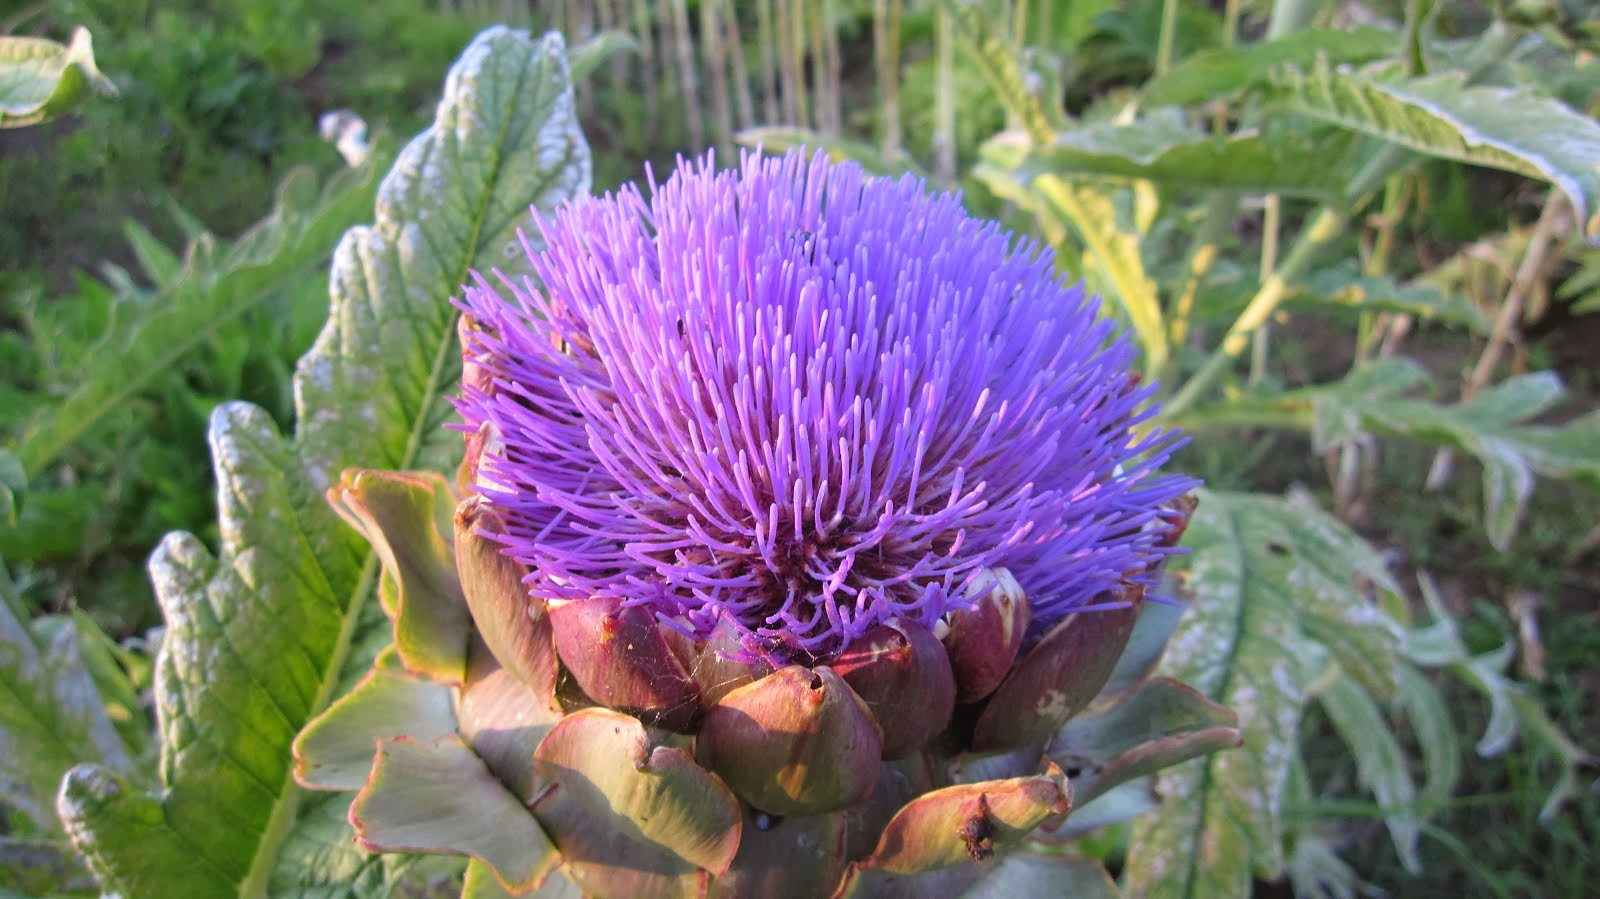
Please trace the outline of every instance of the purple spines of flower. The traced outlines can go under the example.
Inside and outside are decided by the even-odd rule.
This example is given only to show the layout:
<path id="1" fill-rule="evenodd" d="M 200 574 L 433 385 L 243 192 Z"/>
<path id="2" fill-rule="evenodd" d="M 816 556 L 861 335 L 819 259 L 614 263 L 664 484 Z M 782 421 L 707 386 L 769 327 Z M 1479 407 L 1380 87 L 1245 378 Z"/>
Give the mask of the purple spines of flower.
<path id="1" fill-rule="evenodd" d="M 1148 579 L 1165 553 L 1158 507 L 1194 486 L 1187 478 L 1154 474 L 1174 444 L 1171 434 L 1136 437 L 1131 429 L 1150 415 L 1148 391 L 1127 374 L 1135 354 L 1081 288 L 1062 286 L 1049 253 L 965 212 L 956 195 L 931 192 L 918 178 L 872 178 L 856 166 L 792 152 L 777 158 L 745 153 L 734 171 L 683 162 L 666 182 L 579 201 L 537 223 L 546 248 L 530 254 L 537 281 L 477 280 L 462 305 L 476 321 L 465 348 L 485 369 L 458 401 L 466 430 L 491 421 L 500 436 L 480 464 L 480 489 L 504 519 L 506 552 L 531 568 L 530 591 L 549 600 L 606 597 L 648 606 L 674 628 L 703 635 L 727 615 L 766 644 L 825 656 L 877 623 L 904 617 L 931 627 L 948 612 L 968 606 L 967 583 L 989 566 L 1010 568 L 1029 596 L 1037 629 L 1128 583 Z"/>

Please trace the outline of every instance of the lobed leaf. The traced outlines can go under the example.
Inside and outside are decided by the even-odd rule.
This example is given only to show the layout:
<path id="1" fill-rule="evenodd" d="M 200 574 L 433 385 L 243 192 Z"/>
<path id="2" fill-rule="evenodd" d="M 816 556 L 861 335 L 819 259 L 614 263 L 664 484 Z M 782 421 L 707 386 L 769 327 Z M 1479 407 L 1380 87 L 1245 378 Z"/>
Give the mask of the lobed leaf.
<path id="1" fill-rule="evenodd" d="M 1190 425 L 1252 422 L 1307 427 L 1313 432 L 1316 451 L 1323 452 L 1368 433 L 1416 439 L 1469 453 L 1482 463 L 1487 535 L 1494 547 L 1508 548 L 1538 475 L 1600 485 L 1600 412 L 1592 412 L 1556 427 L 1524 423 L 1554 406 L 1565 392 L 1553 371 L 1516 376 L 1457 404 L 1442 405 L 1406 394 L 1431 382 L 1426 372 L 1409 359 L 1382 359 L 1354 369 L 1342 381 L 1270 395 L 1239 398 L 1185 420 Z"/>
<path id="2" fill-rule="evenodd" d="M 1361 275 L 1353 264 L 1331 266 L 1309 274 L 1298 288 L 1291 291 L 1287 302 L 1318 302 L 1351 307 L 1366 311 L 1380 311 L 1411 315 L 1425 321 L 1437 321 L 1465 326 L 1478 333 L 1488 332 L 1489 322 L 1484 313 L 1463 296 L 1423 281 L 1401 283 L 1385 275 Z"/>
<path id="3" fill-rule="evenodd" d="M 457 376 L 452 296 L 472 269 L 517 268 L 522 254 L 513 237 L 530 204 L 546 207 L 588 189 L 589 156 L 576 122 L 562 41 L 495 28 L 480 34 L 451 71 L 434 125 L 407 145 L 377 191 L 375 225 L 348 231 L 334 255 L 329 321 L 294 377 L 298 426 L 292 441 L 281 438 L 263 411 L 240 403 L 224 405 L 213 416 L 211 440 L 219 485 L 220 553 L 215 556 L 190 534 L 168 535 L 150 564 L 169 629 L 156 672 L 163 792 L 144 796 L 89 765 L 68 773 L 57 810 L 108 890 L 135 895 L 259 895 L 292 883 L 357 895 L 382 887 L 397 860 L 374 861 L 346 846 L 350 835 L 322 800 L 302 797 L 291 779 L 290 743 L 306 722 L 367 666 L 388 635 L 380 610 L 369 601 L 378 567 L 366 545 L 338 520 L 321 495 L 348 466 L 445 471 L 460 441 L 439 428 L 448 411 L 443 397 Z M 387 869 L 339 889 L 337 875 L 375 865 Z"/>
<path id="4" fill-rule="evenodd" d="M 74 31 L 67 46 L 47 39 L 0 35 L 0 128 L 17 127 L 41 123 L 60 115 L 82 102 L 91 92 L 114 95 L 118 92 L 112 82 L 101 73 L 94 60 L 91 34 L 86 29 L 78 26 Z"/>
<path id="5" fill-rule="evenodd" d="M 1183 59 L 1163 74 L 1151 79 L 1142 90 L 1144 106 L 1185 105 L 1231 97 L 1268 79 L 1281 66 L 1301 63 L 1310 59 L 1322 58 L 1333 64 L 1362 64 L 1387 57 L 1397 49 L 1394 30 L 1369 26 L 1352 28 L 1309 28 L 1278 38 L 1235 47 L 1205 50 Z"/>
<path id="6" fill-rule="evenodd" d="M 1397 589 L 1374 550 L 1340 523 L 1315 508 L 1270 496 L 1203 492 L 1185 537 L 1192 554 L 1182 559 L 1192 603 L 1171 642 L 1160 670 L 1237 712 L 1244 746 L 1166 770 L 1156 780 L 1164 802 L 1161 813 L 1137 821 L 1130 844 L 1126 890 L 1130 896 L 1248 895 L 1252 877 L 1277 878 L 1284 866 L 1283 829 L 1279 809 L 1297 748 L 1298 726 L 1318 680 L 1342 667 L 1371 689 L 1393 684 L 1402 632 L 1362 591 L 1358 578 L 1390 591 Z"/>
<path id="7" fill-rule="evenodd" d="M 1589 242 L 1600 242 L 1600 124 L 1557 100 L 1522 89 L 1468 85 L 1462 73 L 1454 72 L 1422 77 L 1385 80 L 1373 75 L 1335 67 L 1322 58 L 1308 72 L 1286 67 L 1259 89 L 1270 110 L 1306 116 L 1398 144 L 1427 155 L 1504 170 L 1553 183 L 1568 196 Z"/>
<path id="8" fill-rule="evenodd" d="M 1415 875 L 1422 871 L 1418 848 L 1423 821 L 1415 807 L 1417 791 L 1408 769 L 1409 761 L 1395 737 L 1391 726 L 1369 694 L 1347 676 L 1341 675 L 1332 680 L 1319 695 L 1319 702 L 1355 761 L 1359 780 L 1373 795 L 1383 809 L 1383 816 L 1398 856 L 1408 872 Z"/>
<path id="9" fill-rule="evenodd" d="M 9 578 L 0 573 L 0 810 L 7 806 L 19 811 L 38 832 L 49 834 L 57 829 L 50 805 L 63 773 L 79 760 L 94 759 L 111 768 L 125 772 L 133 767 L 129 752 L 106 713 L 105 704 L 87 666 L 77 630 L 66 620 L 48 633 L 29 621 L 11 587 Z"/>
<path id="10" fill-rule="evenodd" d="M 362 168 L 339 172 L 318 193 L 310 168 L 292 170 L 279 187 L 277 203 L 271 213 L 232 244 L 218 247 L 209 234 L 192 241 L 183 265 L 175 271 L 150 243 L 130 232 L 133 245 L 158 285 L 158 292 L 141 304 L 139 314 L 117 318 L 102 339 L 79 383 L 63 398 L 38 405 L 39 415 L 25 426 L 16 452 L 29 472 L 37 473 L 102 420 L 121 411 L 130 398 L 170 372 L 179 360 L 214 337 L 219 331 L 288 286 L 328 256 L 329 247 L 371 207 L 381 165 L 371 160 Z"/>
<path id="11" fill-rule="evenodd" d="M 1519 735 L 1549 751 L 1559 765 L 1560 775 L 1542 807 L 1538 820 L 1547 824 L 1579 790 L 1579 768 L 1600 764 L 1600 759 L 1576 744 L 1551 720 L 1540 702 L 1505 673 L 1516 651 L 1513 643 L 1474 656 L 1465 644 L 1457 622 L 1442 603 L 1430 577 L 1419 575 L 1421 591 L 1434 620 L 1427 626 L 1406 632 L 1405 655 L 1416 664 L 1428 667 L 1444 667 L 1478 691 L 1490 702 L 1489 720 L 1475 748 L 1479 755 L 1488 758 L 1504 752 Z M 1455 771 L 1444 772 L 1453 777 Z"/>
<path id="12" fill-rule="evenodd" d="M 1083 175 L 1148 180 L 1171 187 L 1269 192 L 1316 198 L 1337 197 L 1350 179 L 1350 163 L 1357 139 L 1352 133 L 1327 128 L 1297 129 L 1273 127 L 1216 137 L 1193 128 L 1170 116 L 1150 116 L 1128 125 L 1109 122 L 1085 125 L 1057 133 L 1051 141 L 1038 146 L 1026 135 L 1016 131 L 1003 132 L 986 142 L 980 151 L 983 161 L 1008 172 L 1025 184 L 1046 173 L 1063 176 Z"/>

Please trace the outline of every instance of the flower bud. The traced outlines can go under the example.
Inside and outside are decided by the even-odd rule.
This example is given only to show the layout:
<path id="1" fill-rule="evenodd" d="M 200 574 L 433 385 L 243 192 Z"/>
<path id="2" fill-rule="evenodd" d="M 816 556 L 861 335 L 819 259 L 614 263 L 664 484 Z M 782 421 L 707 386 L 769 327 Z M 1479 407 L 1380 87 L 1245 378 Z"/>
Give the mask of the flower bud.
<path id="1" fill-rule="evenodd" d="M 730 692 L 709 709 L 702 724 L 696 751 L 700 762 L 719 774 L 738 795 L 760 810 L 777 815 L 812 815 L 862 804 L 872 792 L 879 773 L 882 739 L 880 730 L 865 702 L 829 667 L 788 666 L 760 680 Z"/>
<path id="2" fill-rule="evenodd" d="M 590 599 L 552 601 L 547 605 L 558 655 L 586 695 L 599 704 L 639 717 L 648 724 L 684 732 L 692 725 L 700 706 L 700 691 L 660 629 L 650 609 L 639 606 L 622 607 L 620 599 L 595 597 Z"/>
<path id="3" fill-rule="evenodd" d="M 957 686 L 956 700 L 962 703 L 975 702 L 987 696 L 997 688 L 1016 659 L 1023 639 L 1031 620 L 1031 612 L 1022 588 L 1008 570 L 998 567 L 980 574 L 968 589 L 968 597 L 976 597 L 976 606 L 969 610 L 960 610 L 950 615 L 949 631 L 942 639 L 954 673 Z"/>
<path id="4" fill-rule="evenodd" d="M 956 686 L 949 658 L 942 643 L 926 627 L 903 619 L 875 626 L 853 642 L 830 665 L 868 705 L 883 732 L 882 754 L 885 759 L 900 758 L 923 747 L 927 741 L 946 727 L 955 706 Z"/>

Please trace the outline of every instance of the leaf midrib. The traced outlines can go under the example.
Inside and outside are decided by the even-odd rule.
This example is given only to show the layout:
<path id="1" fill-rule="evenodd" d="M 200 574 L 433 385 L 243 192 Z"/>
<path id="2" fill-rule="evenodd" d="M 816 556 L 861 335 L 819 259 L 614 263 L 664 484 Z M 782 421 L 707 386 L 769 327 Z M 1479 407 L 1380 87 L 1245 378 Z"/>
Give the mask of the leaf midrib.
<path id="1" fill-rule="evenodd" d="M 1251 577 L 1245 553 L 1242 532 L 1237 513 L 1231 505 L 1222 503 L 1226 515 L 1229 534 L 1240 574 L 1238 594 L 1239 602 L 1234 621 L 1236 636 L 1228 653 L 1215 701 L 1222 702 L 1229 693 L 1238 667 L 1234 662 L 1238 654 L 1248 617 L 1248 587 Z M 1206 756 L 1198 790 L 1197 808 L 1203 826 L 1197 827 L 1193 837 L 1197 839 L 1204 835 L 1203 822 L 1206 818 L 1217 755 Z M 1200 864 L 1200 853 L 1192 850 L 1189 854 L 1189 869 L 1183 885 L 1183 899 L 1194 899 Z"/>
<path id="2" fill-rule="evenodd" d="M 240 897 L 263 895 L 280 850 L 296 819 L 301 791 L 286 766 L 284 787 L 269 816 L 248 874 L 239 887 Z M 502 146 L 513 117 L 516 101 L 533 65 L 520 68 L 514 88 L 507 92 L 502 108 L 501 125 L 489 150 L 494 161 L 487 182 L 473 213 L 470 235 L 453 283 L 463 284 L 478 253 L 483 228 L 502 174 Z M 323 672 L 322 681 L 310 713 L 313 717 L 330 702 L 352 644 L 360 613 L 370 593 L 377 568 L 376 554 L 367 552 L 354 591 L 350 595 L 335 648 Z M 441 380 L 454 337 L 454 328 L 446 327 L 429 370 L 426 389 L 399 465 L 408 469 L 419 453 L 426 424 L 434 402 L 442 392 Z M 430 153 L 437 152 L 442 140 L 437 121 L 430 127 L 437 141 L 430 146 Z"/>

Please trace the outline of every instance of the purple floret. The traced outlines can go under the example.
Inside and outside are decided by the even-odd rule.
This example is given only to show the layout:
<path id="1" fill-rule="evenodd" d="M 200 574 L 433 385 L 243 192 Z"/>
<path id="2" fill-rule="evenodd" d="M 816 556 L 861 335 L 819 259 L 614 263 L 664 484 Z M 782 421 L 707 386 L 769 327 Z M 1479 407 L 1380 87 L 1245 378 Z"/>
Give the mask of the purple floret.
<path id="1" fill-rule="evenodd" d="M 466 347 L 491 376 L 486 389 L 465 388 L 459 403 L 466 430 L 492 421 L 504 443 L 481 462 L 481 491 L 506 520 L 506 552 L 531 567 L 530 590 L 548 600 L 608 596 L 647 606 L 676 628 L 703 635 L 725 614 L 770 642 L 825 655 L 876 623 L 905 617 L 931 627 L 945 613 L 967 606 L 965 585 L 985 567 L 1009 567 L 1029 596 L 1036 630 L 1128 582 L 1144 580 L 1163 554 L 1157 507 L 1194 486 L 1188 478 L 1153 474 L 1175 444 L 1171 433 L 1136 437 L 1130 429 L 1150 415 L 1149 390 L 1129 375 L 1135 353 L 1080 287 L 1062 286 L 1049 253 L 965 212 L 957 196 L 931 192 L 918 178 L 868 178 L 857 166 L 792 152 L 779 158 L 745 154 L 735 172 L 684 163 L 665 183 L 580 201 L 537 223 L 548 248 L 532 254 L 536 281 L 494 286 L 481 278 L 465 293 L 464 307 L 478 324 Z"/>

